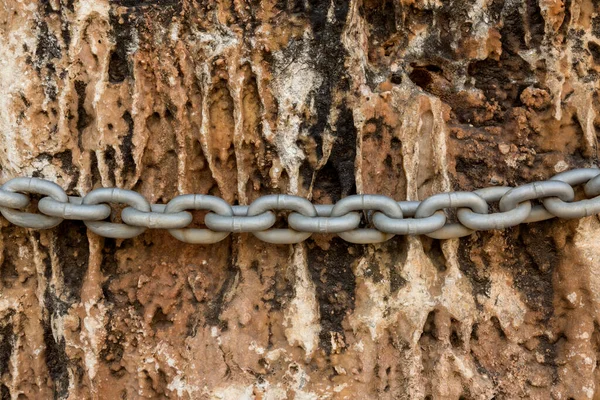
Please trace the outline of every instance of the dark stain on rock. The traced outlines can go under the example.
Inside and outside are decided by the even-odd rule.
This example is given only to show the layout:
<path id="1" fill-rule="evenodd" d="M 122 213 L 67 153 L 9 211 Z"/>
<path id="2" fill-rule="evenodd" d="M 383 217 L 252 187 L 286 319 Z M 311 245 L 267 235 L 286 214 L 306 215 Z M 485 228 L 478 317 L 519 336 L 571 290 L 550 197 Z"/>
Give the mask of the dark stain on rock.
<path id="1" fill-rule="evenodd" d="M 128 47 L 133 42 L 133 33 L 134 25 L 130 21 L 129 17 L 125 15 L 123 18 L 111 11 L 110 16 L 110 23 L 112 28 L 115 45 L 110 57 L 108 70 L 109 82 L 117 84 L 122 82 L 128 78 L 133 78 L 133 72 Z"/>
<path id="2" fill-rule="evenodd" d="M 598 15 L 593 18 L 592 19 L 592 25 L 591 23 L 592 28 L 591 31 L 592 35 L 599 39 L 600 39 L 600 15 Z"/>
<path id="3" fill-rule="evenodd" d="M 519 96 L 529 83 L 527 80 L 532 73 L 531 66 L 517 54 L 513 53 L 509 49 L 503 51 L 499 61 L 489 58 L 479 61 L 475 61 L 469 64 L 467 74 L 474 78 L 476 88 L 481 89 L 485 95 L 488 101 L 498 103 L 504 111 L 521 104 Z M 471 123 L 476 121 L 468 120 L 459 116 L 459 120 L 463 123 Z M 493 123 L 502 123 L 504 118 L 497 120 Z"/>
<path id="4" fill-rule="evenodd" d="M 588 48 L 593 58 L 595 64 L 596 64 L 600 65 L 600 45 L 594 42 L 589 41 L 591 42 L 588 42 Z"/>
<path id="5" fill-rule="evenodd" d="M 15 340 L 15 336 L 13 332 L 13 325 L 11 321 L 14 311 L 11 311 L 5 316 L 3 321 L 0 322 L 0 377 L 4 375 L 4 373 L 8 372 L 11 354 L 12 354 Z"/>
<path id="6" fill-rule="evenodd" d="M 4 255 L 3 261 L 0 265 L 0 280 L 3 288 L 9 288 L 13 287 L 19 276 L 17 269 L 16 269 L 14 257 L 18 256 L 17 254 L 13 254 L 16 250 L 8 246 L 4 246 L 3 257 Z"/>
<path id="7" fill-rule="evenodd" d="M 37 36 L 38 42 L 36 47 L 34 65 L 39 73 L 43 67 L 47 67 L 53 59 L 60 59 L 62 55 L 60 44 L 56 36 L 49 31 L 48 26 L 45 21 L 38 21 L 37 27 L 39 32 Z"/>
<path id="8" fill-rule="evenodd" d="M 96 153 L 95 151 L 91 151 L 89 152 L 90 160 L 90 166 L 91 184 L 93 188 L 96 184 L 102 183 L 101 182 L 101 177 L 98 166 L 98 162 L 97 158 Z"/>
<path id="9" fill-rule="evenodd" d="M 482 248 L 483 244 L 483 240 L 482 236 L 477 236 L 470 240 L 460 240 L 458 252 L 459 267 L 462 273 L 468 277 L 471 283 L 473 289 L 473 293 L 476 300 L 479 295 L 489 297 L 489 291 L 491 287 L 491 283 L 489 278 L 485 271 L 477 267 L 477 266 L 471 259 L 471 255 L 470 253 L 472 248 Z M 477 306 L 480 307 L 480 303 L 477 301 Z"/>
<path id="10" fill-rule="evenodd" d="M 441 247 L 441 240 L 424 237 L 422 240 L 423 245 L 423 249 L 429 259 L 436 268 L 440 273 L 445 272 L 447 268 L 447 261 Z"/>
<path id="11" fill-rule="evenodd" d="M 57 227 L 56 238 L 56 254 L 60 264 L 64 281 L 64 287 L 65 293 L 69 301 L 80 301 L 80 294 L 84 278 L 88 268 L 89 256 L 89 246 L 86 227 L 78 221 L 68 221 L 66 220 Z"/>
<path id="12" fill-rule="evenodd" d="M 318 0 L 307 0 L 308 9 L 307 13 L 313 32 L 314 42 L 310 48 L 311 55 L 315 70 L 324 78 L 321 84 L 316 90 L 314 95 L 316 114 L 316 121 L 307 129 L 317 145 L 316 150 L 318 159 L 322 157 L 322 135 L 329 125 L 329 118 L 333 101 L 333 93 L 335 89 L 348 90 L 348 77 L 344 67 L 344 63 L 347 53 L 341 39 L 350 3 L 345 0 L 335 0 L 331 3 Z M 333 10 L 333 19 L 328 18 L 330 6 Z"/>
<path id="13" fill-rule="evenodd" d="M 543 356 L 543 361 L 540 363 L 553 367 L 552 371 L 553 375 L 553 381 L 556 381 L 558 378 L 558 374 L 557 367 L 558 369 L 557 359 L 559 351 L 556 345 L 557 342 L 552 343 L 549 339 L 547 335 L 541 335 L 536 337 L 538 341 L 538 345 L 536 349 L 536 353 Z"/>
<path id="14" fill-rule="evenodd" d="M 116 159 L 116 153 L 114 148 L 110 146 L 107 146 L 104 153 L 104 160 L 108 168 L 108 180 L 114 184 L 116 176 L 116 170 L 117 166 Z"/>
<path id="15" fill-rule="evenodd" d="M 67 173 L 72 179 L 70 185 L 65 190 L 68 194 L 73 192 L 74 189 L 77 184 L 80 174 L 80 169 L 74 168 L 72 156 L 72 151 L 68 149 L 61 152 L 53 154 L 45 153 L 41 153 L 38 157 L 38 159 L 45 159 L 51 162 L 55 160 L 59 161 L 61 165 L 61 169 Z"/>
<path id="16" fill-rule="evenodd" d="M 402 9 L 401 3 L 390 0 L 366 0 L 361 5 L 359 12 L 365 19 L 369 25 L 369 38 L 371 41 L 384 42 L 388 40 L 398 32 L 397 27 L 398 22 L 396 12 L 396 7 Z"/>
<path id="17" fill-rule="evenodd" d="M 366 269 L 364 273 L 365 277 L 371 278 L 374 283 L 379 283 L 384 277 L 380 269 L 379 262 L 375 261 L 376 262 L 370 262 L 368 268 Z"/>
<path id="18" fill-rule="evenodd" d="M 68 306 L 64 303 L 53 293 L 51 288 L 47 287 L 44 297 L 44 304 L 48 312 L 43 321 L 42 320 L 43 336 L 45 347 L 45 361 L 51 378 L 53 382 L 54 399 L 66 398 L 69 386 L 69 374 L 68 370 L 69 360 L 65 348 L 65 340 L 61 337 L 55 340 L 52 330 L 52 319 L 66 314 Z"/>
<path id="19" fill-rule="evenodd" d="M 507 239 L 506 262 L 502 265 L 509 270 L 513 276 L 515 286 L 523 295 L 525 302 L 532 310 L 542 312 L 545 318 L 549 318 L 553 312 L 553 301 L 554 293 L 552 281 L 552 273 L 558 262 L 556 246 L 549 231 L 553 221 L 544 221 L 533 224 L 507 229 Z"/>
<path id="20" fill-rule="evenodd" d="M 332 201 L 337 201 L 342 198 L 356 193 L 355 168 L 357 132 L 354 122 L 352 111 L 343 103 L 339 114 L 335 129 L 332 133 L 335 139 L 327 162 L 323 167 L 316 171 L 314 181 L 312 178 L 312 169 L 306 160 L 301 167 L 301 172 L 305 186 L 313 182 L 314 188 L 328 194 Z"/>
<path id="21" fill-rule="evenodd" d="M 113 316 L 111 312 L 109 316 L 109 322 L 106 326 L 107 333 L 103 348 L 100 352 L 100 358 L 111 366 L 111 372 L 116 370 L 112 367 L 120 363 L 124 353 L 124 347 L 122 344 L 125 340 L 125 335 L 121 332 L 113 329 Z"/>
<path id="22" fill-rule="evenodd" d="M 346 315 L 354 310 L 355 304 L 355 276 L 353 272 L 353 265 L 364 252 L 364 246 L 350 244 L 337 237 L 330 242 L 329 250 L 325 250 L 315 245 L 307 245 L 308 268 L 316 288 L 317 298 L 319 303 L 321 331 L 320 335 L 320 345 L 329 355 L 332 349 L 331 333 L 335 332 L 345 338 L 342 323 Z"/>
<path id="23" fill-rule="evenodd" d="M 545 33 L 545 21 L 542 15 L 538 0 L 527 0 L 526 8 L 527 10 L 527 21 L 529 28 L 530 39 L 529 47 L 539 47 L 542 43 Z"/>
<path id="24" fill-rule="evenodd" d="M 227 275 L 224 281 L 215 295 L 213 300 L 209 303 L 205 313 L 206 323 L 211 326 L 223 326 L 220 316 L 223 309 L 226 304 L 225 299 L 226 295 L 233 287 L 236 281 L 236 278 L 240 272 L 240 271 L 232 254 L 229 258 L 230 263 L 227 269 Z"/>
<path id="25" fill-rule="evenodd" d="M 121 6 L 135 9 L 154 8 L 161 8 L 166 7 L 173 8 L 172 12 L 176 12 L 180 11 L 183 4 L 183 0 L 154 0 L 150 1 L 138 0 L 110 0 L 110 3 Z"/>
<path id="26" fill-rule="evenodd" d="M 104 238 L 104 245 L 102 249 L 102 261 L 100 267 L 101 272 L 105 278 L 102 288 L 104 298 L 110 303 L 116 303 L 116 298 L 110 289 L 110 284 L 115 277 L 118 270 L 118 263 L 116 257 L 117 246 L 116 245 L 116 239 L 110 238 Z"/>
<path id="27" fill-rule="evenodd" d="M 408 282 L 406 279 L 401 276 L 397 268 L 398 267 L 393 266 L 390 270 L 390 290 L 391 294 L 394 294 L 399 290 L 405 286 Z"/>
<path id="28" fill-rule="evenodd" d="M 136 166 L 135 161 L 133 157 L 133 146 L 134 122 L 130 113 L 127 111 L 123 114 L 123 118 L 127 124 L 128 128 L 128 132 L 126 136 L 123 137 L 122 142 L 120 146 L 120 150 L 122 154 L 123 160 L 123 166 L 124 170 L 127 175 L 131 176 L 135 175 L 136 170 Z"/>
<path id="29" fill-rule="evenodd" d="M 78 148 L 83 149 L 82 141 L 83 133 L 84 129 L 89 126 L 92 121 L 92 117 L 88 115 L 85 109 L 86 89 L 88 85 L 84 82 L 77 79 L 74 83 L 75 89 L 78 97 L 77 100 L 77 115 L 76 126 L 78 134 Z"/>
<path id="30" fill-rule="evenodd" d="M 10 389 L 9 391 L 8 387 L 3 384 L 1 385 L 0 386 L 0 399 L 3 400 L 10 400 L 11 398 Z"/>

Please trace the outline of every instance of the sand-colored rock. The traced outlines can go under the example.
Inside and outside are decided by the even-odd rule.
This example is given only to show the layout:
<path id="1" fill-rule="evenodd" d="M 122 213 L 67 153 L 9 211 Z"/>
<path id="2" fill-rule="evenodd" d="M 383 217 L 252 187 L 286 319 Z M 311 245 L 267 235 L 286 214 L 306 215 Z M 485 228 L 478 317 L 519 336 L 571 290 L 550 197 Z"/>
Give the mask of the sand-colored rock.
<path id="1" fill-rule="evenodd" d="M 0 183 L 20 175 L 37 176 L 56 181 L 72 195 L 82 195 L 101 185 L 138 190 L 152 202 L 163 203 L 181 193 L 213 194 L 243 205 L 268 193 L 290 193 L 325 204 L 355 193 L 382 193 L 397 199 L 421 199 L 433 193 L 521 183 L 548 178 L 564 169 L 596 165 L 600 104 L 600 3 L 593 0 L 468 1 L 404 0 L 261 1 L 5 0 L 0 6 Z M 316 235 L 301 245 L 285 246 L 268 245 L 248 234 L 234 235 L 211 247 L 183 244 L 164 231 L 150 231 L 132 240 L 103 239 L 86 230 L 81 222 L 66 222 L 49 231 L 29 231 L 0 220 L 0 399 L 9 399 L 399 399 L 600 399 L 600 244 L 600 224 L 596 216 L 574 221 L 554 220 L 447 241 L 397 237 L 381 245 L 352 245 L 332 236 Z"/>

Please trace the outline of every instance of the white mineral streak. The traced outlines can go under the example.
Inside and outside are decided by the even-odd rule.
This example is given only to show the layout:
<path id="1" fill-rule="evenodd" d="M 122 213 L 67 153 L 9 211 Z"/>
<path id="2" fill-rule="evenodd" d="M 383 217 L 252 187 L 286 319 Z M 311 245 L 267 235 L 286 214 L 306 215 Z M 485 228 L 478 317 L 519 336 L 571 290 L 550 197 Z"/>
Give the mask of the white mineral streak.
<path id="1" fill-rule="evenodd" d="M 305 350 L 307 360 L 311 357 L 314 351 L 318 348 L 319 338 L 319 334 L 321 327 L 319 321 L 319 310 L 316 298 L 315 286 L 309 274 L 306 256 L 306 251 L 303 245 L 295 245 L 290 261 L 290 267 L 295 270 L 295 277 L 294 296 L 284 313 L 284 317 L 285 335 L 290 345 L 299 345 Z"/>
<path id="2" fill-rule="evenodd" d="M 582 220 L 578 226 L 577 233 L 573 239 L 575 247 L 581 252 L 582 262 L 585 264 L 588 271 L 585 271 L 586 276 L 586 280 L 589 286 L 589 290 L 588 294 L 591 298 L 594 304 L 600 304 L 600 249 L 598 245 L 600 238 L 600 224 L 595 217 L 589 217 Z M 600 322 L 600 309 L 597 305 L 594 310 L 596 320 Z M 572 292 L 569 296 L 573 296 Z"/>
<path id="3" fill-rule="evenodd" d="M 19 121 L 18 113 L 12 112 L 14 103 L 21 101 L 18 94 L 27 92 L 31 86 L 35 85 L 37 79 L 32 69 L 26 66 L 23 60 L 26 55 L 24 45 L 30 48 L 35 48 L 37 41 L 35 35 L 30 35 L 33 23 L 33 16 L 32 12 L 36 7 L 35 2 L 23 3 L 22 12 L 30 15 L 22 17 L 25 21 L 30 20 L 30 24 L 20 23 L 7 31 L 0 42 L 0 54 L 9 56 L 0 56 L 0 107 L 0 136 L 3 146 L 0 147 L 0 163 L 2 167 L 0 178 L 2 183 L 20 172 L 27 173 L 32 172 L 24 167 L 23 157 L 28 153 L 23 151 L 23 146 L 27 146 L 32 133 L 27 127 L 27 121 Z M 5 8 L 4 13 L 9 13 L 9 5 L 2 2 L 0 6 Z"/>
<path id="4" fill-rule="evenodd" d="M 283 52 L 275 52 L 273 56 L 275 60 L 272 87 L 273 94 L 279 99 L 279 113 L 276 129 L 268 139 L 274 139 L 282 165 L 288 173 L 290 179 L 288 192 L 292 194 L 298 193 L 299 168 L 305 156 L 296 143 L 299 137 L 309 133 L 305 131 L 301 131 L 302 115 L 308 112 L 314 115 L 315 111 L 309 96 L 321 83 L 327 77 L 321 77 L 311 64 L 309 52 L 310 35 L 307 31 L 301 48 L 292 60 Z"/>
<path id="5" fill-rule="evenodd" d="M 513 290 L 514 283 L 506 273 L 496 268 L 494 268 L 490 278 L 491 284 L 489 296 L 480 296 L 479 300 L 484 306 L 489 315 L 493 316 L 497 316 L 501 326 L 508 335 L 520 327 L 523 323 L 527 309 L 518 293 Z"/>
<path id="6" fill-rule="evenodd" d="M 364 277 L 365 270 L 368 268 L 368 261 L 364 258 L 359 261 L 359 263 L 355 270 L 356 278 L 364 281 L 367 292 L 364 296 L 357 296 L 357 301 L 354 312 L 350 319 L 350 323 L 354 331 L 358 331 L 363 327 L 368 329 L 372 341 L 376 342 L 385 329 L 393 322 L 386 318 L 386 313 L 388 309 L 386 301 L 390 294 L 389 285 L 374 282 L 370 279 Z"/>

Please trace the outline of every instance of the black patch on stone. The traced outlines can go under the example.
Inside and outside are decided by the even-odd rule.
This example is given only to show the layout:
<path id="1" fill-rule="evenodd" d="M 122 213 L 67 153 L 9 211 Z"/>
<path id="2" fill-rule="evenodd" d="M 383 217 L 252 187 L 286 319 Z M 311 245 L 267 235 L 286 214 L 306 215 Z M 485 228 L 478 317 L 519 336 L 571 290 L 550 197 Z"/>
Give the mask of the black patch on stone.
<path id="1" fill-rule="evenodd" d="M 316 151 L 318 159 L 322 157 L 322 139 L 323 133 L 328 126 L 328 122 L 333 101 L 333 91 L 337 88 L 344 90 L 348 85 L 348 78 L 344 65 L 347 54 L 341 39 L 349 7 L 349 2 L 345 0 L 334 0 L 333 3 L 319 0 L 307 0 L 308 8 L 307 12 L 314 36 L 314 41 L 310 49 L 314 67 L 324 79 L 321 85 L 314 94 L 316 113 L 316 122 L 308 128 L 309 134 L 315 141 L 317 145 Z M 328 17 L 330 6 L 333 6 L 333 17 L 331 22 Z"/>
<path id="2" fill-rule="evenodd" d="M 104 159 L 106 164 L 108 168 L 108 177 L 110 182 L 115 182 L 117 165 L 116 162 L 116 153 L 114 148 L 110 146 L 107 146 L 104 155 Z"/>
<path id="3" fill-rule="evenodd" d="M 78 133 L 78 147 L 83 150 L 82 140 L 83 132 L 86 127 L 89 126 L 92 120 L 92 117 L 88 115 L 85 109 L 85 105 L 86 91 L 87 84 L 84 82 L 77 79 L 74 83 L 75 89 L 78 97 L 77 102 L 77 117 L 76 126 Z"/>
<path id="4" fill-rule="evenodd" d="M 44 343 L 46 347 L 45 352 L 45 361 L 51 378 L 54 384 L 54 399 L 65 398 L 68 392 L 69 384 L 69 377 L 68 368 L 69 360 L 65 350 L 65 340 L 61 337 L 57 342 L 54 338 L 51 326 L 52 326 L 51 319 L 67 314 L 67 305 L 60 300 L 48 286 L 44 296 L 44 304 L 49 313 L 42 322 Z"/>
<path id="5" fill-rule="evenodd" d="M 13 256 L 5 245 L 3 252 L 4 259 L 2 263 L 0 263 L 0 281 L 4 288 L 11 288 L 18 279 L 19 275 L 16 267 L 14 261 Z M 0 371 L 0 377 L 1 375 L 1 369 Z"/>
<path id="6" fill-rule="evenodd" d="M 240 273 L 232 254 L 229 258 L 230 263 L 227 269 L 227 276 L 225 280 L 214 297 L 214 299 L 209 303 L 205 313 L 206 324 L 212 326 L 218 326 L 222 329 L 227 327 L 220 318 L 220 315 L 225 304 L 225 296 L 233 286 L 236 280 L 236 276 Z"/>
<path id="7" fill-rule="evenodd" d="M 8 387 L 3 384 L 0 387 L 0 400 L 10 400 L 11 398 L 10 389 L 9 391 Z"/>
<path id="8" fill-rule="evenodd" d="M 390 268 L 390 290 L 392 294 L 396 293 L 399 289 L 403 288 L 408 282 L 407 280 L 402 277 L 395 267 L 392 266 L 392 268 Z"/>
<path id="9" fill-rule="evenodd" d="M 109 322 L 106 327 L 107 333 L 103 348 L 100 353 L 100 358 L 108 363 L 112 365 L 118 364 L 121 360 L 124 353 L 124 347 L 121 343 L 125 341 L 124 333 L 113 329 L 112 324 L 113 315 L 111 313 L 109 317 Z M 111 367 L 111 373 L 113 370 Z M 115 338 L 111 339 L 108 338 Z"/>
<path id="10" fill-rule="evenodd" d="M 118 268 L 118 264 L 116 258 L 116 239 L 110 238 L 105 238 L 102 253 L 103 255 L 100 270 L 106 279 L 102 286 L 103 295 L 107 302 L 112 303 L 116 303 L 116 297 L 110 290 L 110 284 L 117 274 Z"/>
<path id="11" fill-rule="evenodd" d="M 38 72 L 53 59 L 60 59 L 62 54 L 58 39 L 52 33 L 51 34 L 45 21 L 39 21 L 37 26 L 39 30 L 37 46 L 35 52 L 35 65 Z"/>
<path id="12" fill-rule="evenodd" d="M 78 169 L 74 168 L 72 160 L 72 150 L 65 150 L 58 153 L 53 154 L 45 153 L 41 153 L 38 157 L 39 159 L 46 158 L 48 161 L 53 160 L 59 160 L 61 164 L 61 168 L 74 178 L 73 179 L 70 184 L 66 191 L 67 193 L 71 193 L 75 187 L 79 178 L 80 173 Z"/>
<path id="13" fill-rule="evenodd" d="M 56 238 L 56 252 L 62 271 L 64 282 L 64 287 L 67 297 L 70 301 L 79 301 L 83 280 L 88 268 L 89 256 L 89 244 L 87 239 L 86 226 L 77 221 L 70 221 L 66 220 L 57 227 Z"/>
<path id="14" fill-rule="evenodd" d="M 484 60 L 471 62 L 468 67 L 468 75 L 475 79 L 475 87 L 482 90 L 488 101 L 496 102 L 501 106 L 503 111 L 516 107 L 521 105 L 520 96 L 522 92 L 529 84 L 528 79 L 531 75 L 532 71 L 530 66 L 518 54 L 512 51 L 518 45 L 510 42 L 512 36 L 509 32 L 506 37 L 502 33 L 503 41 L 503 51 L 499 61 L 489 58 Z M 471 123 L 467 119 L 472 113 L 467 109 L 458 116 L 461 123 Z M 496 118 L 488 123 L 495 125 L 504 123 L 504 113 L 500 113 L 501 118 Z M 504 32 L 508 28 L 506 27 L 500 32 Z M 522 27 L 514 28 L 515 29 L 522 29 Z"/>
<path id="15" fill-rule="evenodd" d="M 183 4 L 183 0 L 154 0 L 150 1 L 140 0 L 111 0 L 109 2 L 117 5 L 135 9 L 152 8 L 163 8 L 168 6 L 175 12 L 180 11 Z"/>
<path id="16" fill-rule="evenodd" d="M 322 328 L 320 334 L 320 345 L 329 355 L 332 349 L 331 340 L 331 332 L 336 332 L 345 338 L 344 330 L 342 326 L 343 321 L 348 312 L 353 312 L 355 305 L 355 276 L 352 269 L 354 263 L 364 252 L 364 246 L 350 244 L 337 237 L 331 240 L 329 250 L 324 250 L 314 244 L 307 247 L 308 268 L 315 286 L 320 310 L 320 323 Z M 355 250 L 350 254 L 349 248 Z"/>
<path id="17" fill-rule="evenodd" d="M 535 224 L 519 226 L 520 232 L 516 238 L 509 234 L 507 241 L 506 262 L 502 265 L 511 272 L 513 276 L 515 287 L 523 293 L 526 304 L 535 311 L 543 312 L 544 318 L 549 318 L 554 311 L 553 304 L 554 293 L 552 279 L 553 271 L 559 261 L 555 242 L 548 232 L 553 221 L 543 221 Z"/>
<path id="18" fill-rule="evenodd" d="M 596 64 L 600 65 L 600 45 L 594 42 L 589 41 L 591 42 L 588 42 L 588 48 L 593 58 L 595 64 Z"/>
<path id="19" fill-rule="evenodd" d="M 359 9 L 360 14 L 364 17 L 369 26 L 369 37 L 380 42 L 384 42 L 397 33 L 396 18 L 396 5 L 394 0 L 383 0 L 376 5 L 374 4 L 362 4 Z M 402 7 L 399 2 L 397 7 Z"/>
<path id="20" fill-rule="evenodd" d="M 90 151 L 90 160 L 91 182 L 93 187 L 96 183 L 101 183 L 101 177 L 98 166 L 98 162 L 97 158 L 96 153 L 95 151 Z"/>
<path id="21" fill-rule="evenodd" d="M 316 176 L 313 183 L 315 189 L 321 190 L 329 195 L 333 201 L 337 201 L 342 198 L 356 193 L 355 176 L 354 172 L 355 168 L 356 150 L 357 133 L 353 117 L 352 111 L 343 104 L 336 125 L 336 129 L 332 132 L 335 138 L 327 163 L 320 169 L 316 172 Z M 301 165 L 301 173 L 304 179 L 304 183 L 307 185 L 312 181 L 312 169 L 307 160 Z"/>
<path id="22" fill-rule="evenodd" d="M 132 154 L 133 150 L 133 144 L 132 142 L 134 130 L 134 122 L 130 113 L 127 111 L 123 114 L 123 118 L 128 126 L 128 131 L 127 136 L 123 137 L 122 142 L 120 146 L 120 150 L 122 154 L 123 160 L 123 168 L 127 175 L 134 175 L 136 170 L 136 165 Z"/>
<path id="23" fill-rule="evenodd" d="M 477 239 L 471 242 L 464 240 L 459 241 L 458 257 L 459 261 L 459 267 L 462 273 L 468 277 L 471 283 L 473 289 L 473 293 L 476 300 L 479 295 L 489 297 L 488 293 L 491 288 L 491 282 L 485 271 L 478 268 L 471 259 L 470 254 L 471 248 L 479 247 L 483 247 L 483 240 L 480 235 Z M 477 301 L 476 303 L 478 308 L 482 306 Z"/>
<path id="24" fill-rule="evenodd" d="M 544 37 L 545 31 L 545 22 L 540 9 L 539 2 L 536 0 L 527 0 L 527 16 L 529 28 L 530 38 L 530 47 L 539 47 L 542 43 Z"/>
<path id="25" fill-rule="evenodd" d="M 600 15 L 597 16 L 593 18 L 592 19 L 592 27 L 591 31 L 592 33 L 595 37 L 600 39 Z"/>
<path id="26" fill-rule="evenodd" d="M 117 15 L 111 12 L 110 17 L 110 22 L 113 32 L 115 43 L 115 47 L 110 57 L 108 70 L 109 82 L 112 83 L 120 83 L 129 78 L 133 78 L 133 72 L 130 58 L 128 52 L 128 46 L 133 40 L 133 36 L 132 32 L 134 28 L 132 24 L 129 22 L 129 18 L 125 16 L 123 19 L 124 23 L 119 23 L 120 17 Z"/>
<path id="27" fill-rule="evenodd" d="M 8 322 L 0 328 L 0 376 L 1 376 L 8 371 L 10 361 L 10 357 L 13 351 L 15 337 L 13 333 L 13 327 L 12 323 Z M 15 312 L 10 312 L 5 318 L 6 321 L 9 321 L 12 316 Z"/>

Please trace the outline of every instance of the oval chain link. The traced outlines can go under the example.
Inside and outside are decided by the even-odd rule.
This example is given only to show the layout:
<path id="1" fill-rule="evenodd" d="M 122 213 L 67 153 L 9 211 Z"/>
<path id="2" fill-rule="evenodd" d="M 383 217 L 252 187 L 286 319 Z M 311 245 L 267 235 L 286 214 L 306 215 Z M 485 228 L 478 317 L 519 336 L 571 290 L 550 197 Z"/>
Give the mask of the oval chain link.
<path id="1" fill-rule="evenodd" d="M 83 199 L 83 205 L 95 205 L 105 203 L 119 203 L 126 204 L 144 212 L 151 212 L 151 207 L 147 200 L 140 194 L 134 191 L 115 188 L 100 188 L 90 191 Z M 83 221 L 90 230 L 99 235 L 104 237 L 125 239 L 134 237 L 139 235 L 145 231 L 147 227 L 135 226 L 131 226 L 126 224 L 101 221 Z"/>
<path id="2" fill-rule="evenodd" d="M 23 192 L 29 194 L 45 195 L 49 196 L 58 202 L 67 203 L 68 197 L 64 190 L 58 185 L 49 181 L 37 178 L 22 178 L 15 178 L 2 185 L 2 192 L 6 193 Z M 15 208 L 2 206 L 0 211 L 7 220 L 18 226 L 36 229 L 48 229 L 58 225 L 63 221 L 63 218 L 59 217 L 21 211 Z M 12 198 L 14 206 L 18 208 L 25 208 L 30 202 L 29 198 L 25 196 L 28 201 L 24 202 L 22 197 L 13 197 L 9 196 L 4 197 L 4 200 Z"/>
<path id="3" fill-rule="evenodd" d="M 190 216 L 190 223 L 192 215 L 184 210 L 198 210 L 211 211 L 221 216 L 231 218 L 234 214 L 232 208 L 227 202 L 220 198 L 208 195 L 198 195 L 188 194 L 178 196 L 172 199 L 166 206 L 164 212 L 168 214 L 171 213 L 179 213 L 184 212 Z M 169 233 L 179 240 L 187 243 L 200 244 L 210 244 L 218 242 L 226 238 L 230 232 L 217 232 L 210 229 L 200 228 L 188 228 L 184 229 L 180 228 L 178 229 L 170 229 Z"/>
<path id="4" fill-rule="evenodd" d="M 392 199 L 383 195 L 353 195 L 342 199 L 336 203 L 331 211 L 331 218 L 341 217 L 349 213 L 358 215 L 357 211 L 378 211 L 389 217 L 403 219 L 403 214 L 400 205 Z M 363 244 L 379 243 L 384 242 L 390 239 L 395 235 L 391 233 L 382 232 L 376 229 L 368 228 L 350 229 L 345 232 L 339 232 L 338 235 L 344 240 L 352 243 Z"/>

